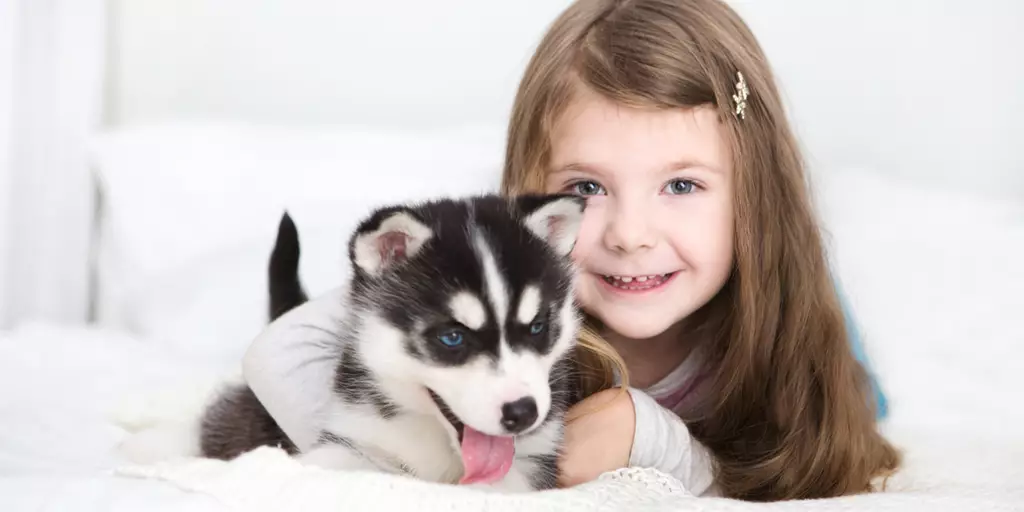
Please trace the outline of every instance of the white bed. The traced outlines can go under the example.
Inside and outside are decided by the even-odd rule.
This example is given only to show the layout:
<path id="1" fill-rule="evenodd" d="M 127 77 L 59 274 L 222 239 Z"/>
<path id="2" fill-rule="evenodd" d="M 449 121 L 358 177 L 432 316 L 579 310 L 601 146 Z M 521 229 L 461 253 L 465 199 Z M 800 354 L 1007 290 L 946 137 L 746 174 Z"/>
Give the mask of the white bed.
<path id="1" fill-rule="evenodd" d="M 31 62 L 49 61 L 68 85 L 106 76 L 102 105 L 88 87 L 37 88 L 32 102 L 58 106 L 15 143 L 35 180 L 16 206 L 32 214 L 11 233 L 0 227 L 0 261 L 11 278 L 0 303 L 28 320 L 0 333 L 0 510 L 377 510 L 381 509 L 450 510 L 1024 510 L 1024 332 L 1019 321 L 1024 304 L 1024 159 L 1011 147 L 1019 138 L 1020 100 L 981 95 L 973 109 L 962 109 L 943 99 L 978 83 L 1024 83 L 1024 65 L 1011 57 L 1019 43 L 1011 29 L 1023 22 L 1020 5 L 980 0 L 954 17 L 947 5 L 928 17 L 932 60 L 910 62 L 889 33 L 921 16 L 921 5 L 878 0 L 827 8 L 820 2 L 792 0 L 785 10 L 760 2 L 737 1 L 774 58 L 811 160 L 811 174 L 838 278 L 849 298 L 871 362 L 889 399 L 890 417 L 882 427 L 905 452 L 907 464 L 882 493 L 832 500 L 764 505 L 690 498 L 672 480 L 652 472 L 617 474 L 579 488 L 514 498 L 369 474 L 331 474 L 294 466 L 270 449 L 229 464 L 190 460 L 164 466 L 130 466 L 115 450 L 130 428 L 187 410 L 218 377 L 235 370 L 239 356 L 264 321 L 265 264 L 278 218 L 285 207 L 296 217 L 304 249 L 301 276 L 315 294 L 334 286 L 344 272 L 343 237 L 360 215 L 376 204 L 409 197 L 484 191 L 496 186 L 503 154 L 504 114 L 523 64 L 542 29 L 566 2 L 522 1 L 489 11 L 473 0 L 436 1 L 428 10 L 410 1 L 414 21 L 394 23 L 389 8 L 330 0 L 251 4 L 239 0 L 211 3 L 194 0 L 19 2 L 32 13 L 54 15 L 55 22 L 34 17 L 30 29 L 48 29 L 53 45 L 36 45 Z M 910 86 L 949 54 L 966 49 L 989 58 L 969 61 L 965 72 L 917 92 Z M 440 73 L 448 79 L 409 84 L 400 69 L 387 63 L 402 56 L 416 60 L 415 73 Z M 869 90 L 845 77 L 872 74 L 892 79 Z M 867 45 L 849 44 L 868 26 L 883 31 Z M 936 34 L 953 28 L 976 36 L 946 40 Z M 53 160 L 31 157 L 51 146 L 63 150 Z M 917 99 L 925 102 L 912 116 L 899 113 Z M 103 131 L 90 124 L 97 112 L 106 112 Z M 365 51 L 345 51 L 368 40 Z M 835 19 L 859 21 L 835 28 Z"/>
<path id="2" fill-rule="evenodd" d="M 603 480 L 581 488 L 525 497 L 500 497 L 375 475 L 318 473 L 263 452 L 229 464 L 192 461 L 164 467 L 132 467 L 114 450 L 128 429 L 183 410 L 219 377 L 235 369 L 238 356 L 261 325 L 264 312 L 263 269 L 281 208 L 294 212 L 306 250 L 302 271 L 314 294 L 336 284 L 344 268 L 341 249 L 345 232 L 361 213 L 383 199 L 364 193 L 394 176 L 409 176 L 402 156 L 361 175 L 361 187 L 350 187 L 352 174 L 332 174 L 325 169 L 351 167 L 387 146 L 415 156 L 426 179 L 405 178 L 407 198 L 437 193 L 437 185 L 452 193 L 486 190 L 496 180 L 501 144 L 501 126 L 422 133 L 362 130 L 273 128 L 236 124 L 187 124 L 111 133 L 94 141 L 95 159 L 107 196 L 99 265 L 101 326 L 83 327 L 28 324 L 0 337 L 0 385 L 6 393 L 0 436 L 0 510 L 223 509 L 257 510 L 284 507 L 329 510 L 417 503 L 417 510 L 459 510 L 457 503 L 487 504 L 493 510 L 520 510 L 527 506 L 562 510 L 635 509 L 644 499 L 650 510 L 842 509 L 903 510 L 1020 510 L 1024 500 L 1024 409 L 1017 407 L 1024 384 L 1019 355 L 1024 337 L 1014 323 L 1024 282 L 1024 205 L 906 183 L 870 170 L 851 168 L 815 175 L 817 201 L 825 220 L 838 276 L 851 299 L 874 367 L 890 400 L 891 415 L 884 428 L 907 454 L 907 468 L 890 482 L 887 493 L 819 502 L 761 506 L 722 500 L 694 501 L 657 474 Z M 204 190 L 217 198 L 181 207 L 196 196 L 191 174 L 203 173 Z M 262 177 L 243 192 L 233 181 L 243 171 Z M 299 158 L 308 164 L 280 171 L 280 161 Z M 234 204 L 233 212 L 215 214 L 222 203 Z M 147 183 L 138 182 L 140 166 L 148 168 Z M 305 193 L 314 182 L 323 197 Z"/>
<path id="3" fill-rule="evenodd" d="M 117 420 L 157 413 L 141 403 L 154 396 L 172 400 L 185 390 L 208 383 L 223 368 L 185 357 L 154 342 L 104 329 L 62 328 L 29 325 L 0 337 L 0 386 L 7 390 L 31 390 L 4 404 L 0 438 L 0 511 L 36 510 L 369 510 L 414 509 L 419 510 L 481 510 L 485 500 L 490 510 L 640 510 L 702 510 L 920 510 L 924 511 L 1021 510 L 1024 499 L 1024 445 L 1018 428 L 985 428 L 986 422 L 1019 426 L 1020 412 L 1005 413 L 1005 405 L 1019 401 L 1020 375 L 1005 383 L 990 376 L 1013 365 L 1008 362 L 961 374 L 992 385 L 974 387 L 975 392 L 987 393 L 986 406 L 954 398 L 949 407 L 909 406 L 911 400 L 937 404 L 934 396 L 955 387 L 933 379 L 944 374 L 943 367 L 970 368 L 955 353 L 919 362 L 884 380 L 894 401 L 892 422 L 886 428 L 907 454 L 908 468 L 891 481 L 888 493 L 818 502 L 794 502 L 767 506 L 720 500 L 693 500 L 669 481 L 660 484 L 656 474 L 599 482 L 581 488 L 526 497 L 495 497 L 450 487 L 435 487 L 387 476 L 328 474 L 299 468 L 270 455 L 209 467 L 195 464 L 138 470 L 115 476 L 110 470 L 127 468 L 114 451 L 124 433 Z M 958 425 L 949 420 L 949 410 L 969 408 L 975 424 Z"/>

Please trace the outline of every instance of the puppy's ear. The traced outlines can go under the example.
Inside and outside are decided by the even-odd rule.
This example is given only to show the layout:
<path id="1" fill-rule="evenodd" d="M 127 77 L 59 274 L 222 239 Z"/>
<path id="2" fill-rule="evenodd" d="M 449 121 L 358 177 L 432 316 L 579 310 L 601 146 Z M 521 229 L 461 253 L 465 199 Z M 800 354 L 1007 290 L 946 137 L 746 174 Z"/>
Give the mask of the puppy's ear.
<path id="1" fill-rule="evenodd" d="M 393 207 L 377 211 L 360 225 L 351 239 L 350 248 L 350 259 L 355 266 L 371 276 L 376 276 L 392 266 L 414 256 L 433 235 L 433 231 L 410 210 L 402 207 Z"/>
<path id="2" fill-rule="evenodd" d="M 562 256 L 568 255 L 575 245 L 580 229 L 587 200 L 579 196 L 567 194 L 553 194 L 551 195 L 524 195 L 515 199 L 520 210 L 525 213 L 523 220 L 524 225 L 534 234 L 549 244 L 556 253 Z"/>

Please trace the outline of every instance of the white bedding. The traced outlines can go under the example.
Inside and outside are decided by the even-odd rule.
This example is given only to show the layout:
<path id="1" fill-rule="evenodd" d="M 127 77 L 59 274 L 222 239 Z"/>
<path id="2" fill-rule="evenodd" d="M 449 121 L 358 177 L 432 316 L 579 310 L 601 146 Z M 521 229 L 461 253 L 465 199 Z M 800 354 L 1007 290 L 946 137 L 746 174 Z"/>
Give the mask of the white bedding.
<path id="1" fill-rule="evenodd" d="M 907 451 L 908 467 L 891 480 L 886 493 L 815 502 L 757 505 L 725 500 L 691 499 L 674 481 L 654 472 L 637 472 L 630 477 L 612 475 L 582 487 L 527 496 L 496 496 L 462 488 L 432 485 L 384 475 L 330 473 L 298 466 L 272 449 L 229 463 L 210 461 L 183 461 L 163 466 L 130 466 L 114 452 L 125 431 L 118 422 L 129 412 L 138 418 L 152 412 L 145 400 L 157 397 L 162 405 L 182 397 L 193 397 L 231 367 L 229 361 L 196 360 L 144 340 L 104 330 L 35 325 L 0 336 L 0 387 L 4 389 L 0 430 L 0 511 L 36 510 L 381 510 L 413 508 L 418 512 L 434 510 L 554 510 L 640 510 L 780 510 L 954 510 L 1024 510 L 1024 439 L 1019 428 L 1005 428 L 1002 436 L 981 422 L 975 431 L 960 425 L 945 428 L 940 420 L 931 426 L 925 417 L 885 426 L 894 440 Z M 1007 404 L 1019 402 L 1019 389 L 1008 388 L 985 402 Z M 913 381 L 917 377 L 911 367 L 899 380 Z M 906 384 L 920 392 L 927 392 L 927 384 Z"/>
<path id="2" fill-rule="evenodd" d="M 400 158 L 371 173 L 361 166 L 383 147 L 403 147 L 416 158 L 419 182 L 404 182 L 409 193 L 426 193 L 433 186 L 465 191 L 483 186 L 499 137 L 449 134 L 428 143 L 437 154 L 426 165 L 413 149 L 427 144 L 417 137 L 326 135 L 294 139 L 219 128 L 206 131 L 159 132 L 116 138 L 98 160 L 109 199 L 101 290 L 109 327 L 95 329 L 30 325 L 0 336 L 0 510 L 379 510 L 404 504 L 418 512 L 467 509 L 512 510 L 806 510 L 1024 510 L 1024 343 L 1020 322 L 1024 268 L 1024 205 L 899 182 L 882 173 L 857 168 L 816 174 L 818 198 L 838 279 L 848 295 L 869 357 L 889 400 L 891 415 L 884 429 L 906 453 L 907 467 L 892 480 L 886 493 L 815 502 L 765 505 L 690 498 L 655 473 L 639 472 L 632 478 L 609 478 L 577 488 L 525 496 L 492 496 L 461 488 L 436 486 L 378 475 L 327 473 L 301 468 L 267 450 L 228 464 L 200 460 L 159 467 L 126 467 L 114 452 L 127 423 L 183 410 L 218 378 L 234 369 L 247 341 L 262 325 L 265 259 L 282 203 L 297 212 L 304 246 L 303 276 L 315 294 L 343 271 L 339 234 L 377 198 L 363 197 L 373 181 L 408 171 L 410 163 Z M 295 179 L 289 155 L 305 155 L 308 178 L 322 185 L 284 192 L 271 184 Z M 195 210 L 179 208 L 200 183 L 220 185 L 213 196 L 235 206 L 227 210 L 215 201 Z M 242 175 L 262 176 L 263 191 L 249 208 L 234 185 Z M 320 210 L 304 191 L 315 190 L 344 207 Z M 161 168 L 147 175 L 166 178 L 157 185 L 136 183 L 139 169 Z M 219 170 L 218 178 L 183 178 Z"/>

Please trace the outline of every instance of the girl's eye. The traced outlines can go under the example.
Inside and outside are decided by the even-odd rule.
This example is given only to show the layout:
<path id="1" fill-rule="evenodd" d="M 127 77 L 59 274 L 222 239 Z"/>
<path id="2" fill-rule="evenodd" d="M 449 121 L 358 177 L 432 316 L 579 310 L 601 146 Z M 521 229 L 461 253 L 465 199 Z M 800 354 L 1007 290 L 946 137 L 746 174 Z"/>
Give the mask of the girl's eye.
<path id="1" fill-rule="evenodd" d="M 461 346 L 464 340 L 464 337 L 462 333 L 458 331 L 449 331 L 439 335 L 438 338 L 439 341 L 446 346 L 451 347 L 456 347 Z"/>
<path id="2" fill-rule="evenodd" d="M 571 184 L 570 186 L 573 192 L 582 196 L 597 195 L 604 193 L 603 188 L 597 183 L 593 181 L 581 181 Z"/>
<path id="3" fill-rule="evenodd" d="M 666 185 L 665 192 L 672 195 L 682 195 L 692 193 L 695 187 L 694 181 L 689 180 L 674 180 Z"/>

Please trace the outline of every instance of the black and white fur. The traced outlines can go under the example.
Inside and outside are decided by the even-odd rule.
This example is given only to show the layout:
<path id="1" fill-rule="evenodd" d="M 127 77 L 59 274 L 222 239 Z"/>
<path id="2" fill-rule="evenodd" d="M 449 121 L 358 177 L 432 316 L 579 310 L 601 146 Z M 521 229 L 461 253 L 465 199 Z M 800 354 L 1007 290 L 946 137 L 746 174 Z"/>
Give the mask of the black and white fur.
<path id="1" fill-rule="evenodd" d="M 334 469 L 365 469 L 406 474 L 429 481 L 456 483 L 463 472 L 459 445 L 465 423 L 489 435 L 515 435 L 515 459 L 507 477 L 491 486 L 508 492 L 554 488 L 557 474 L 556 458 L 562 439 L 564 413 L 578 399 L 572 354 L 579 321 L 573 300 L 575 269 L 569 258 L 582 218 L 584 201 L 573 195 L 505 197 L 493 196 L 441 200 L 379 209 L 361 223 L 348 244 L 353 273 L 336 309 L 327 338 L 334 351 L 333 389 L 315 421 L 320 427 L 318 439 L 303 446 L 290 440 L 245 384 L 225 391 L 206 411 L 200 431 L 204 456 L 228 459 L 261 445 L 279 446 L 310 463 Z M 275 319 L 308 300 L 297 277 L 298 235 L 288 216 L 284 216 L 270 265 L 270 318 Z M 462 339 L 458 346 L 448 346 L 453 339 Z"/>

